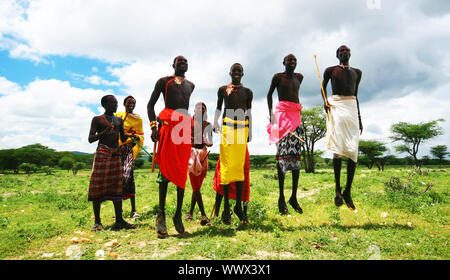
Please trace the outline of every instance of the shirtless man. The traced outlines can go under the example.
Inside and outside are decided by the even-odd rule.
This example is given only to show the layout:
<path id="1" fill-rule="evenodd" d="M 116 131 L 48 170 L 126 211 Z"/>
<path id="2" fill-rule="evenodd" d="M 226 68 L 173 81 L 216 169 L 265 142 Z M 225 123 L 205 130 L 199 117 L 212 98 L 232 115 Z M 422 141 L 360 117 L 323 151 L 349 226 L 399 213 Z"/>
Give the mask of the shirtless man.
<path id="1" fill-rule="evenodd" d="M 130 136 L 134 137 L 134 134 L 125 134 L 122 119 L 114 116 L 114 112 L 116 112 L 118 105 L 117 99 L 112 95 L 106 95 L 101 99 L 101 103 L 105 110 L 105 114 L 92 118 L 91 126 L 88 139 L 89 143 L 99 141 L 94 160 L 93 169 L 90 181 L 89 189 L 88 200 L 93 202 L 93 208 L 95 219 L 95 223 L 92 231 L 103 230 L 103 225 L 101 224 L 100 211 L 101 202 L 108 200 L 112 200 L 114 205 L 116 221 L 112 228 L 115 229 L 129 229 L 134 227 L 125 221 L 122 216 L 122 194 L 123 196 L 120 152 L 118 145 L 119 135 L 122 143 Z"/>
<path id="2" fill-rule="evenodd" d="M 159 189 L 159 209 L 156 223 L 157 237 L 163 238 L 168 236 L 165 218 L 165 204 L 168 182 L 174 183 L 177 187 L 177 208 L 173 220 L 176 229 L 180 234 L 184 232 L 184 227 L 182 221 L 182 207 L 184 195 L 185 183 L 187 178 L 188 168 L 188 163 L 191 151 L 191 122 L 192 118 L 188 115 L 189 100 L 195 86 L 193 83 L 185 79 L 185 73 L 188 69 L 188 64 L 187 59 L 182 56 L 178 56 L 174 59 L 172 67 L 176 70 L 174 75 L 160 78 L 157 82 L 147 106 L 147 110 L 152 132 L 151 137 L 154 142 L 160 140 L 156 154 L 155 159 L 159 166 L 160 172 L 158 177 Z M 154 107 L 162 92 L 165 104 L 164 110 L 159 114 L 158 119 L 160 129 L 158 129 L 157 119 L 155 114 Z M 179 133 L 175 133 L 175 127 L 181 128 L 184 137 L 181 142 L 178 141 Z"/>
<path id="3" fill-rule="evenodd" d="M 284 58 L 283 63 L 285 67 L 285 72 L 275 74 L 267 95 L 267 99 L 269 111 L 270 123 L 268 126 L 269 138 L 269 143 L 276 143 L 277 147 L 277 155 L 276 155 L 279 186 L 279 198 L 278 203 L 279 211 L 282 215 L 288 213 L 284 195 L 284 186 L 285 174 L 288 170 L 292 170 L 292 193 L 289 202 L 295 211 L 299 213 L 303 212 L 296 198 L 300 168 L 301 144 L 299 139 L 303 132 L 301 125 L 301 111 L 302 107 L 299 100 L 299 89 L 303 79 L 303 74 L 293 72 L 297 65 L 297 59 L 293 54 L 289 54 Z M 275 115 L 272 112 L 272 95 L 277 88 L 279 102 L 276 108 Z"/>
<path id="4" fill-rule="evenodd" d="M 360 113 L 357 93 L 362 74 L 361 70 L 349 66 L 349 60 L 351 55 L 350 50 L 347 46 L 343 45 L 338 48 L 336 52 L 336 56 L 339 60 L 340 64 L 335 66 L 329 67 L 324 72 L 323 88 L 326 96 L 326 87 L 331 78 L 332 95 L 328 98 L 328 104 L 325 105 L 325 110 L 330 111 L 331 117 L 331 121 L 327 119 L 327 132 L 326 141 L 329 150 L 333 152 L 333 162 L 335 181 L 335 205 L 339 206 L 343 205 L 343 199 L 351 211 L 355 209 L 351 196 L 351 187 L 356 167 L 358 152 L 359 135 L 363 130 Z M 340 176 L 342 160 L 342 156 L 347 157 L 347 181 L 345 190 L 341 194 L 340 180 Z"/>
<path id="5" fill-rule="evenodd" d="M 222 134 L 222 138 L 220 146 L 220 184 L 223 188 L 224 206 L 224 210 L 222 214 L 222 221 L 226 224 L 231 224 L 231 217 L 229 201 L 229 192 L 231 183 L 235 183 L 236 189 L 236 205 L 233 211 L 244 224 L 248 223 L 246 214 L 242 208 L 242 200 L 244 181 L 244 167 L 247 149 L 247 142 L 251 141 L 251 104 L 253 96 L 252 91 L 241 84 L 241 80 L 244 74 L 242 65 L 238 63 L 231 65 L 230 74 L 232 81 L 229 85 L 221 86 L 218 91 L 218 98 L 214 122 L 214 127 L 215 131 L 220 131 L 220 127 L 218 121 L 220 117 L 223 103 L 225 103 L 223 116 Z M 216 208 L 221 203 L 216 195 Z"/>

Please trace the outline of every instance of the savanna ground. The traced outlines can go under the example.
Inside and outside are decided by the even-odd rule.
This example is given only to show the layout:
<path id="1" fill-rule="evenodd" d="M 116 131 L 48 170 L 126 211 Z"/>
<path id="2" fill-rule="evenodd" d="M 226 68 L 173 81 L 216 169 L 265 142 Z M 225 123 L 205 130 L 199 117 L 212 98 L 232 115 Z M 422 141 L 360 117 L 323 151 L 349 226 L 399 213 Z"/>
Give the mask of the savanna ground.
<path id="1" fill-rule="evenodd" d="M 75 176 L 66 171 L 56 171 L 54 175 L 36 174 L 0 174 L 0 259 L 176 259 L 180 260 L 227 259 L 438 259 L 449 259 L 450 218 L 450 168 L 438 166 L 420 171 L 407 167 L 388 167 L 383 172 L 358 166 L 354 181 L 353 196 L 357 210 L 352 212 L 344 206 L 337 208 L 333 202 L 334 192 L 332 168 L 320 169 L 314 174 L 301 173 L 298 199 L 303 209 L 303 214 L 296 213 L 289 207 L 289 215 L 280 215 L 277 208 L 278 192 L 278 182 L 275 169 L 251 169 L 251 192 L 248 216 L 251 224 L 243 226 L 234 214 L 232 226 L 223 225 L 217 218 L 210 226 L 203 227 L 199 224 L 200 214 L 196 213 L 193 222 L 184 222 L 186 233 L 179 235 L 175 230 L 171 218 L 175 212 L 176 192 L 174 184 L 169 186 L 166 211 L 169 237 L 165 239 L 157 239 L 155 231 L 155 223 L 158 199 L 157 172 L 152 173 L 146 168 L 135 171 L 137 209 L 141 217 L 133 221 L 137 227 L 132 230 L 110 231 L 114 214 L 112 202 L 102 203 L 102 220 L 105 230 L 96 233 L 89 231 L 93 224 L 92 205 L 87 200 L 90 170 L 81 171 Z M 215 193 L 211 186 L 213 171 L 209 171 L 202 188 L 204 202 L 208 216 L 213 206 Z M 189 206 L 192 191 L 189 182 L 186 188 L 183 211 L 184 219 Z M 291 174 L 286 177 L 286 198 L 290 196 Z M 127 199 L 124 203 L 124 217 L 130 217 L 130 204 Z M 344 164 L 342 182 L 346 179 Z M 384 182 L 391 182 L 390 187 Z"/>

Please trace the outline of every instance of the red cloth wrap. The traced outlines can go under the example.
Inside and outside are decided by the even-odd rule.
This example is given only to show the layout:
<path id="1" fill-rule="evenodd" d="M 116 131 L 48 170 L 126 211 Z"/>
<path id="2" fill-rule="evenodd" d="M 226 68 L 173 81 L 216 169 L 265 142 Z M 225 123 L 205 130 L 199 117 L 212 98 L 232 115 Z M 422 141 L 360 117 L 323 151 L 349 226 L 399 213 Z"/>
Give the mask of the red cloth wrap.
<path id="1" fill-rule="evenodd" d="M 157 151 L 157 154 L 155 160 L 159 166 L 161 174 L 171 182 L 180 188 L 185 189 L 186 179 L 187 181 L 188 166 L 191 150 L 191 124 L 192 118 L 188 115 L 176 111 L 171 109 L 165 108 L 158 116 L 162 123 Z"/>
<path id="2" fill-rule="evenodd" d="M 247 147 L 244 169 L 244 179 L 242 199 L 243 202 L 249 202 L 250 188 L 249 163 L 250 164 L 248 148 Z M 218 193 L 223 196 L 223 187 L 220 183 L 220 157 L 219 159 L 216 168 L 214 177 L 213 182 L 213 189 Z M 229 191 L 229 198 L 236 200 L 236 187 L 235 182 L 234 182 L 230 184 Z"/>
<path id="3" fill-rule="evenodd" d="M 189 173 L 190 182 L 192 187 L 192 190 L 195 191 L 199 191 L 202 185 L 203 181 L 207 174 L 206 170 L 205 172 L 197 176 L 192 173 Z"/>

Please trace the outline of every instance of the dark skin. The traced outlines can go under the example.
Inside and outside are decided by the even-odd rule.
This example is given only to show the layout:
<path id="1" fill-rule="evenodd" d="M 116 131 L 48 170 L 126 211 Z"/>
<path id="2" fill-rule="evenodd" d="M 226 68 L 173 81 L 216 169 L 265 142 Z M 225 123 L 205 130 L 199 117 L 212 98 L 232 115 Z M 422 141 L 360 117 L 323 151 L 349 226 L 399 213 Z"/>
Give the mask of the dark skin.
<path id="1" fill-rule="evenodd" d="M 333 94 L 344 96 L 355 96 L 357 101 L 358 112 L 361 134 L 363 130 L 363 126 L 361 121 L 360 114 L 358 96 L 358 89 L 360 81 L 361 81 L 362 71 L 356 68 L 349 67 L 349 60 L 351 56 L 350 49 L 346 46 L 340 46 L 337 52 L 337 57 L 339 60 L 340 64 L 335 66 L 328 67 L 324 73 L 323 88 L 325 92 L 325 96 L 327 96 L 327 86 L 329 81 L 331 80 L 332 95 Z M 329 106 L 325 105 L 325 109 L 328 110 Z"/>
<path id="2" fill-rule="evenodd" d="M 175 76 L 179 77 L 180 84 L 175 83 L 175 80 L 169 84 L 167 88 L 167 95 L 164 97 L 167 82 L 174 77 L 170 76 L 161 78 L 157 81 L 147 106 L 147 112 L 150 121 L 156 121 L 156 115 L 154 109 L 156 103 L 161 95 L 162 94 L 165 101 L 165 107 L 174 110 L 181 109 L 188 110 L 190 97 L 195 87 L 193 83 L 185 79 L 185 73 L 188 69 L 188 63 L 186 58 L 182 56 L 177 56 L 174 60 L 173 67 L 175 72 Z M 156 223 L 158 237 L 163 238 L 168 235 L 165 223 L 165 204 L 168 182 L 161 182 L 159 185 L 159 211 Z M 184 189 L 177 187 L 177 208 L 173 219 L 178 232 L 183 233 L 184 229 L 181 218 L 181 211 L 184 195 Z M 159 133 L 157 128 L 152 128 L 151 138 L 154 143 L 159 140 Z"/>
<path id="3" fill-rule="evenodd" d="M 303 80 L 303 75 L 299 73 L 295 73 L 294 71 L 297 65 L 297 59 L 293 54 L 289 54 L 284 58 L 283 63 L 285 70 L 284 72 L 275 74 L 273 78 L 267 95 L 267 99 L 269 111 L 269 116 L 271 123 L 275 122 L 272 110 L 273 100 L 272 96 L 276 88 L 277 90 L 279 101 L 287 101 L 299 104 L 299 92 L 300 86 Z M 280 213 L 284 214 L 288 213 L 288 211 L 285 200 L 284 191 L 284 182 L 285 176 L 279 164 L 277 164 L 279 183 L 279 197 L 278 204 Z M 293 182 L 292 193 L 289 202 L 296 212 L 303 213 L 299 205 L 296 197 L 298 185 L 299 174 L 299 170 L 292 170 L 292 176 Z"/>
<path id="4" fill-rule="evenodd" d="M 175 110 L 179 109 L 183 109 L 188 110 L 190 97 L 195 87 L 193 83 L 183 78 L 185 77 L 185 73 L 188 69 L 187 59 L 182 56 L 178 56 L 172 66 L 175 71 L 175 75 L 184 79 L 182 83 L 178 85 L 174 82 L 170 83 L 167 88 L 167 97 L 164 97 L 165 91 L 165 87 L 168 81 L 174 78 L 171 76 L 160 78 L 157 82 L 153 91 L 150 99 L 147 106 L 147 111 L 150 122 L 156 120 L 156 115 L 154 109 L 156 103 L 161 95 L 162 94 L 165 99 L 165 107 Z M 151 137 L 154 142 L 158 140 L 159 138 L 158 130 L 155 128 L 153 128 Z"/>
<path id="5" fill-rule="evenodd" d="M 118 136 L 124 142 L 127 138 L 124 131 L 123 126 L 123 120 L 115 117 L 113 123 L 111 122 L 113 115 L 117 110 L 118 105 L 117 100 L 113 97 L 109 97 L 105 105 L 105 113 L 106 119 L 102 115 L 94 117 L 92 121 L 88 139 L 89 143 L 92 143 L 99 140 L 99 144 L 104 144 L 111 148 L 118 148 Z"/>
<path id="6" fill-rule="evenodd" d="M 227 86 L 221 86 L 217 92 L 218 98 L 214 122 L 214 129 L 219 131 L 220 127 L 218 121 L 220 117 L 223 104 L 225 104 L 224 112 L 222 117 L 226 117 L 227 110 L 232 109 L 232 110 L 241 109 L 244 111 L 244 119 L 240 119 L 242 120 L 249 119 L 249 141 L 251 141 L 251 104 L 253 97 L 253 92 L 249 89 L 243 86 L 238 89 L 236 93 L 233 93 L 229 95 L 226 92 Z M 238 64 L 234 64 L 231 68 L 229 74 L 232 80 L 232 85 L 241 85 L 241 80 L 244 75 L 242 66 Z"/>
<path id="7" fill-rule="evenodd" d="M 358 96 L 358 89 L 362 74 L 361 70 L 349 66 L 349 60 L 351 56 L 350 49 L 344 45 L 339 47 L 336 53 L 337 57 L 339 60 L 340 64 L 335 66 L 329 67 L 324 72 L 323 88 L 326 96 L 327 92 L 326 91 L 328 83 L 331 79 L 332 94 L 344 96 L 355 96 L 357 104 L 359 123 L 360 132 L 362 135 L 363 127 L 360 115 Z M 347 161 L 347 180 L 346 187 L 343 193 L 341 192 L 340 179 L 342 160 L 340 155 L 334 154 L 333 161 L 335 181 L 336 185 L 335 194 L 335 206 L 341 206 L 344 200 L 346 204 L 353 211 L 355 207 L 351 197 L 351 187 L 356 167 L 356 163 L 349 159 Z M 330 105 L 325 104 L 325 110 L 330 110 Z"/>
<path id="8" fill-rule="evenodd" d="M 202 123 L 202 129 L 194 129 L 194 133 L 198 132 L 199 135 L 194 135 L 193 147 L 199 149 L 206 147 L 210 147 L 213 145 L 212 140 L 212 130 L 210 124 L 206 120 L 207 113 L 206 108 L 200 103 L 196 105 L 194 113 L 194 119 L 198 123 Z M 197 203 L 202 216 L 201 225 L 207 225 L 209 222 L 205 212 L 201 193 L 199 189 L 198 191 L 193 191 L 191 201 L 191 205 L 190 209 L 188 213 L 188 219 L 192 217 L 196 202 Z"/>
<path id="9" fill-rule="evenodd" d="M 241 116 L 236 116 L 238 121 L 239 120 L 243 121 L 247 119 L 249 120 L 249 134 L 247 142 L 251 141 L 252 122 L 251 115 L 251 103 L 253 98 L 253 94 L 251 90 L 242 86 L 238 88 L 236 92 L 232 92 L 229 96 L 226 91 L 227 86 L 223 86 L 218 89 L 218 98 L 214 122 L 214 129 L 219 131 L 220 127 L 218 121 L 220 117 L 223 104 L 225 104 L 224 109 L 223 117 L 227 116 L 227 110 L 235 110 L 240 109 L 245 113 Z M 242 209 L 241 200 L 242 202 L 243 181 L 235 182 L 236 186 L 236 204 L 234 211 L 245 225 L 247 221 L 246 213 Z M 241 80 L 244 74 L 243 67 L 239 64 L 233 64 L 230 70 L 229 75 L 230 75 L 232 84 L 237 86 L 241 84 Z M 229 185 L 223 185 L 224 195 L 224 211 L 222 215 L 222 221 L 227 224 L 231 223 L 229 199 L 228 195 L 229 189 Z M 221 196 L 216 196 L 216 209 L 220 206 L 221 200 Z"/>
<path id="10" fill-rule="evenodd" d="M 104 115 L 94 117 L 92 121 L 88 139 L 89 144 L 99 140 L 99 144 L 104 144 L 111 148 L 118 148 L 118 137 L 120 136 L 121 141 L 124 142 L 128 138 L 123 129 L 123 120 L 114 116 L 118 106 L 117 99 L 113 96 L 108 96 L 104 105 L 105 111 Z M 115 212 L 116 222 L 113 227 L 120 229 L 121 228 L 131 228 L 132 226 L 125 221 L 122 216 L 122 201 L 113 201 Z M 95 219 L 95 223 L 94 228 L 101 229 L 100 207 L 101 201 L 93 201 L 93 207 Z"/>
<path id="11" fill-rule="evenodd" d="M 285 67 L 285 72 L 275 74 L 272 80 L 267 97 L 268 104 L 269 110 L 269 117 L 272 121 L 273 114 L 272 113 L 273 98 L 272 97 L 275 90 L 277 88 L 278 97 L 279 101 L 287 101 L 299 104 L 299 92 L 300 86 L 303 80 L 303 75 L 299 73 L 293 73 L 297 65 L 297 60 L 295 56 L 290 54 L 284 58 L 283 64 Z"/>
<path id="12" fill-rule="evenodd" d="M 125 105 L 125 109 L 128 114 L 133 113 L 136 104 L 136 100 L 133 98 L 128 98 L 125 102 L 124 107 Z M 131 211 L 132 215 L 136 212 L 135 199 L 134 195 L 130 197 L 131 209 L 132 207 Z M 136 136 L 135 135 L 136 131 L 131 128 L 129 128 L 128 133 L 137 140 L 138 137 Z"/>

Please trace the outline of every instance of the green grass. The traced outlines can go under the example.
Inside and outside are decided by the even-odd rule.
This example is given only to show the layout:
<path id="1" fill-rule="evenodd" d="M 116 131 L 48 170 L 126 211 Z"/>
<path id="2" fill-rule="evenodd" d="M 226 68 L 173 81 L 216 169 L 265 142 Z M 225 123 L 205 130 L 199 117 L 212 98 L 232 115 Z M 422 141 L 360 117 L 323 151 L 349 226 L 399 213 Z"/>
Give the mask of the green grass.
<path id="1" fill-rule="evenodd" d="M 155 222 L 158 200 L 158 188 L 156 182 L 156 173 L 151 173 L 147 168 L 135 171 L 137 190 L 136 200 L 138 211 L 142 216 L 133 222 L 138 226 L 135 230 L 110 231 L 114 214 L 112 202 L 103 202 L 101 211 L 102 221 L 107 230 L 95 233 L 89 231 L 93 223 L 92 205 L 87 200 L 90 170 L 81 171 L 75 176 L 66 171 L 56 171 L 54 175 L 34 174 L 29 176 L 21 174 L 0 174 L 0 259 L 44 259 L 44 253 L 52 255 L 46 259 L 67 259 L 66 251 L 69 246 L 77 245 L 83 253 L 80 259 L 99 259 L 94 254 L 102 248 L 106 253 L 105 259 L 113 259 L 108 254 L 109 250 L 121 259 L 370 259 L 449 259 L 450 218 L 450 168 L 435 167 L 424 174 L 415 173 L 407 167 L 389 167 L 384 171 L 368 170 L 359 165 L 354 179 L 353 196 L 358 211 L 352 212 L 344 206 L 339 208 L 334 206 L 333 169 L 320 169 L 314 174 L 300 173 L 298 200 L 304 210 L 304 214 L 297 214 L 289 206 L 290 214 L 280 215 L 277 208 L 278 188 L 276 173 L 273 169 L 263 169 L 251 170 L 251 188 L 248 226 L 241 225 L 235 215 L 231 226 L 227 226 L 214 219 L 212 226 L 202 227 L 199 223 L 200 215 L 196 213 L 194 222 L 184 222 L 187 232 L 181 236 L 176 233 L 171 218 L 175 212 L 176 198 L 175 186 L 169 185 L 166 211 L 169 237 L 165 239 L 156 239 Z M 202 192 L 207 214 L 211 212 L 215 194 L 211 187 L 213 171 L 209 171 L 202 188 Z M 189 207 L 192 190 L 188 182 L 186 189 L 183 209 L 184 215 Z M 290 171 L 286 177 L 285 196 L 289 198 L 292 177 Z M 397 189 L 386 186 L 392 177 L 398 177 L 400 184 Z M 130 204 L 128 200 L 124 202 L 124 217 L 130 216 Z M 109 248 L 104 244 L 115 239 L 119 244 Z M 84 243 L 72 244 L 74 236 Z M 342 183 L 347 178 L 343 170 Z M 431 188 L 425 192 L 426 187 L 431 184 Z"/>

